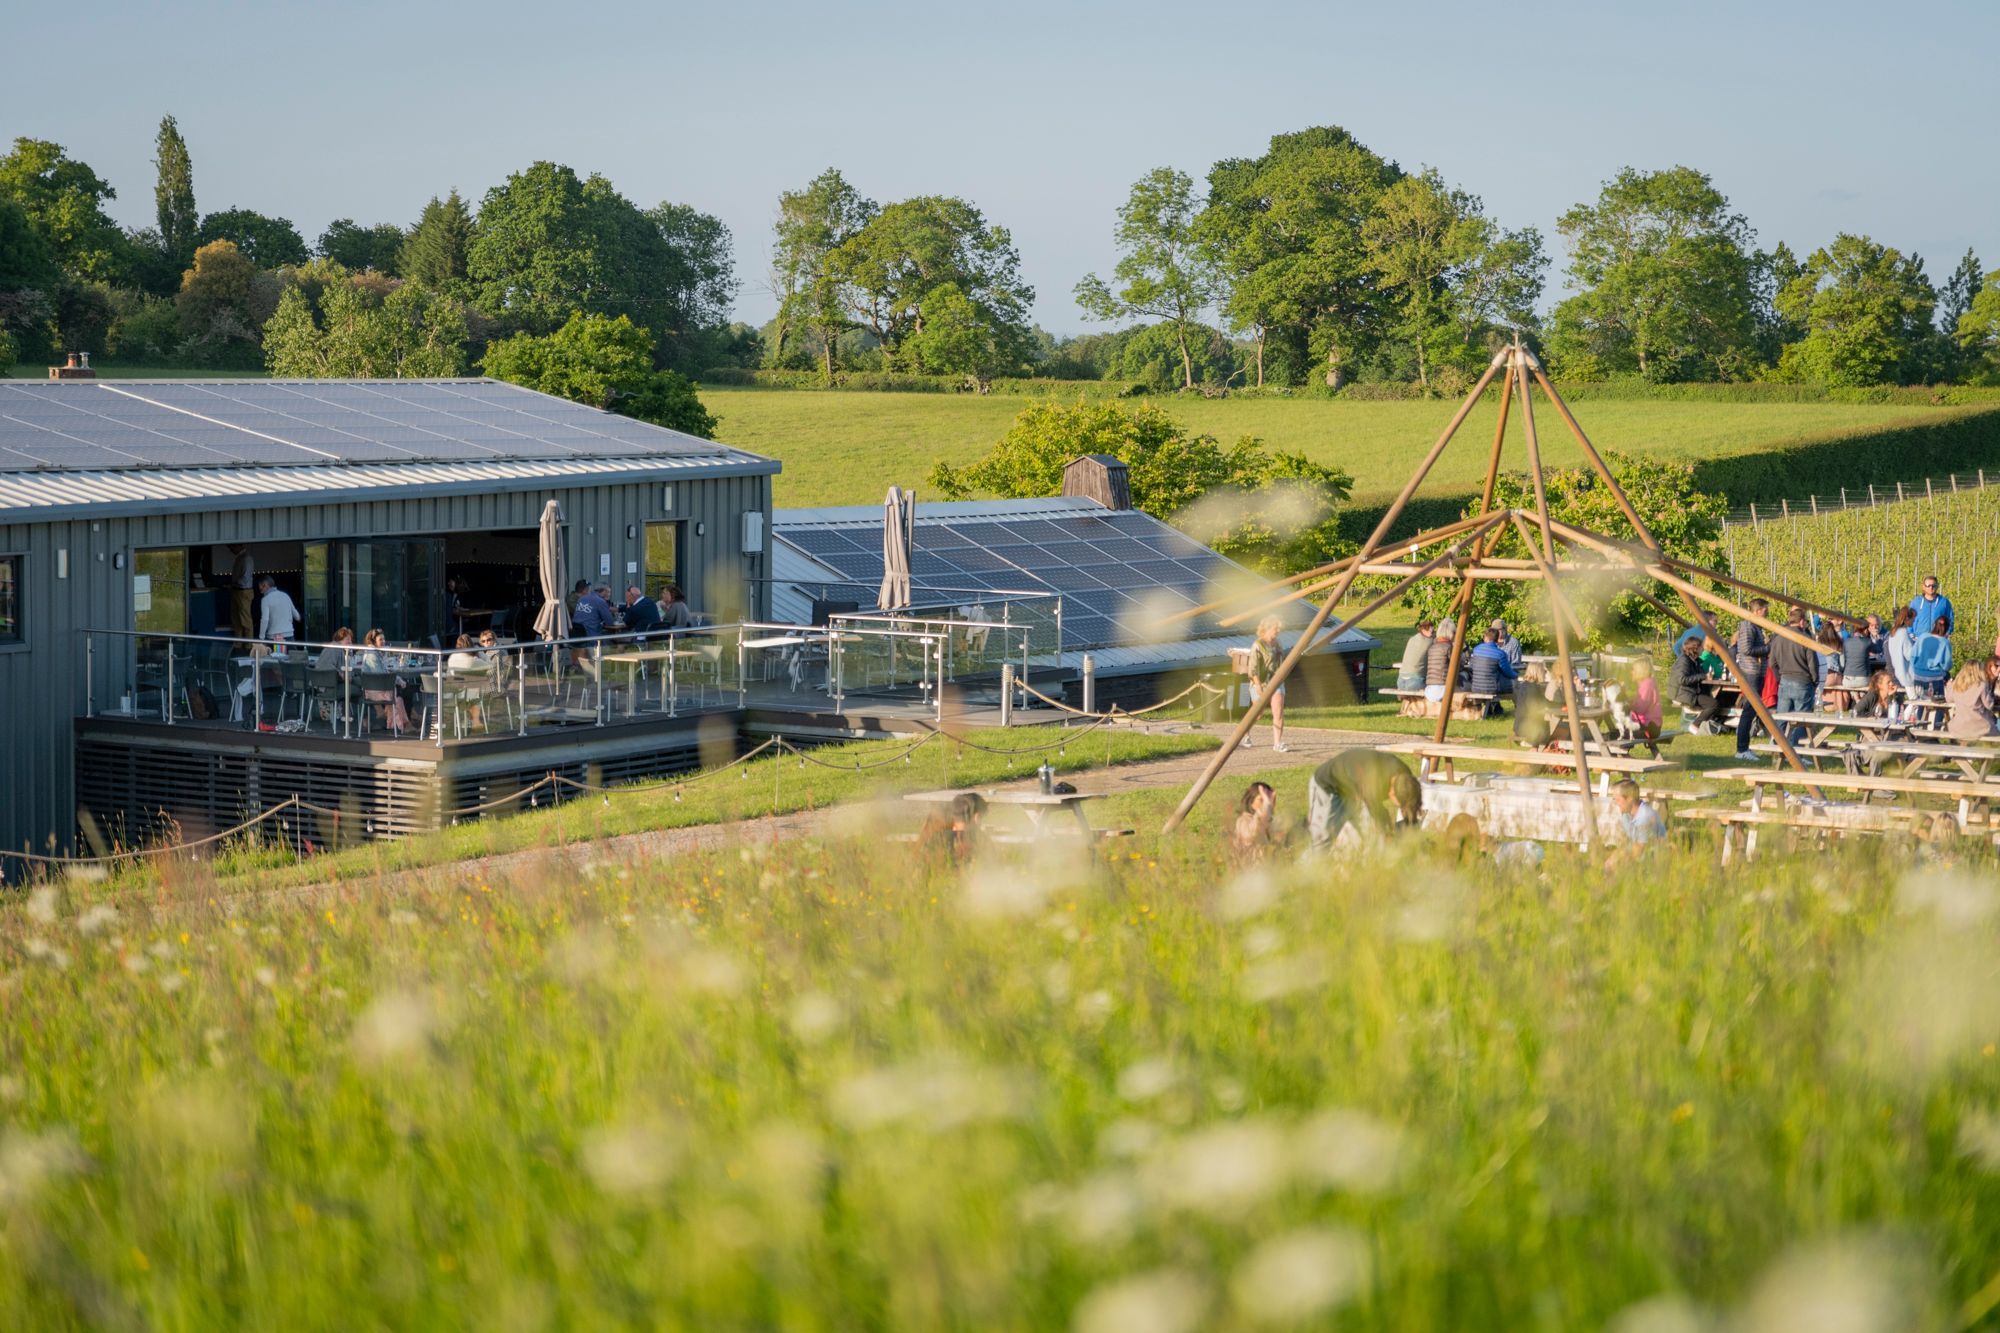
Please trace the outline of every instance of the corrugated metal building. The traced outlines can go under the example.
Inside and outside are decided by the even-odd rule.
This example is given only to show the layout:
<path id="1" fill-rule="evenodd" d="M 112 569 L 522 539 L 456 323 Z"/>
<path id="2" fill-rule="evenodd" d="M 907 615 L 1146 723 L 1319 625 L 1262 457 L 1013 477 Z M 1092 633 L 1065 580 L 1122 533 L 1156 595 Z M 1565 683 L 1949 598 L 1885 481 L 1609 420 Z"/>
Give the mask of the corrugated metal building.
<path id="1" fill-rule="evenodd" d="M 539 598 L 533 548 L 543 502 L 556 498 L 566 514 L 569 574 L 612 584 L 677 582 L 718 619 L 768 615 L 769 511 L 776 461 L 493 381 L 107 381 L 0 382 L 0 810 L 0 847 L 67 850 L 75 832 L 74 723 L 85 711 L 91 629 L 228 635 L 238 560 L 273 576 L 304 612 L 303 639 L 385 623 L 392 638 L 415 642 L 445 632 L 446 580 L 461 584 L 460 600 L 526 637 Z"/>
<path id="2" fill-rule="evenodd" d="M 1142 706 L 1177 692 L 1202 675 L 1219 684 L 1228 674 L 1230 649 L 1249 645 L 1255 625 L 1223 626 L 1215 615 L 1180 615 L 1262 579 L 1190 537 L 1143 512 L 1109 506 L 1096 496 L 1129 497 L 1118 460 L 1092 456 L 1073 462 L 1065 483 L 1079 492 L 1044 498 L 918 504 L 911 564 L 914 602 L 962 609 L 1043 599 L 1060 602 L 1060 650 L 1037 658 L 1034 666 L 1051 670 L 1071 706 L 1081 703 L 1082 659 L 1092 657 L 1098 705 Z M 882 572 L 883 511 L 875 506 L 776 510 L 774 520 L 772 614 L 790 623 L 811 624 L 828 605 L 872 607 Z M 1324 703 L 1367 699 L 1367 658 L 1380 641 L 1352 629 L 1304 662 L 1293 682 Z M 1281 643 L 1288 648 L 1310 617 L 1310 607 L 1297 601 L 1279 610 Z"/>

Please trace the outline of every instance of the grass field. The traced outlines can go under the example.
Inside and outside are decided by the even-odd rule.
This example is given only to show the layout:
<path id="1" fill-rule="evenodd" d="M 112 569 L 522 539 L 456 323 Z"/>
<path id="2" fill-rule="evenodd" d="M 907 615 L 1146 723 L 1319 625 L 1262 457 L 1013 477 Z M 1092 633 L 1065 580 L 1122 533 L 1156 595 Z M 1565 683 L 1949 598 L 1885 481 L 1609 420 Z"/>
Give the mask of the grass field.
<path id="1" fill-rule="evenodd" d="M 2000 1295 L 2000 914 L 1989 865 L 1950 867 L 1899 849 L 1761 862 L 1754 881 L 1717 875 L 1710 851 L 1669 851 L 1610 873 L 1558 851 L 1540 871 L 1428 863 L 1412 852 L 1235 878 L 1221 862 L 1217 804 L 1176 844 L 1143 837 L 1104 864 L 993 862 L 967 876 L 917 866 L 874 833 L 659 862 L 558 861 L 505 880 L 444 872 L 390 885 L 230 901 L 196 876 L 113 910 L 78 886 L 0 905 L 0 1327 L 15 1328 L 576 1328 L 985 1330 L 1498 1329 L 1642 1328 L 1865 1329 L 1988 1327 Z M 1157 814 L 1172 792 L 1117 799 L 1117 817 Z"/>
<path id="2" fill-rule="evenodd" d="M 720 421 L 718 437 L 734 445 L 779 458 L 786 468 L 777 481 L 776 502 L 782 506 L 877 503 L 891 482 L 924 488 L 933 462 L 967 463 L 985 452 L 1029 402 L 1006 397 L 703 387 L 703 399 Z M 1456 408 L 1454 403 L 1260 399 L 1220 400 L 1163 398 L 1157 402 L 1194 428 L 1226 438 L 1255 434 L 1272 447 L 1340 466 L 1354 476 L 1357 502 L 1381 502 L 1399 488 Z M 1812 403 L 1760 404 L 1599 400 L 1576 406 L 1579 419 L 1600 449 L 1694 459 L 1757 451 L 1831 435 L 1939 418 L 1939 414 L 1981 410 Z M 1449 494 L 1477 489 L 1490 446 L 1495 411 L 1489 403 L 1474 412 L 1427 485 L 1426 493 Z M 1536 417 L 1550 466 L 1578 465 L 1583 456 L 1545 405 Z M 1511 467 L 1525 468 L 1518 430 L 1510 435 Z"/>

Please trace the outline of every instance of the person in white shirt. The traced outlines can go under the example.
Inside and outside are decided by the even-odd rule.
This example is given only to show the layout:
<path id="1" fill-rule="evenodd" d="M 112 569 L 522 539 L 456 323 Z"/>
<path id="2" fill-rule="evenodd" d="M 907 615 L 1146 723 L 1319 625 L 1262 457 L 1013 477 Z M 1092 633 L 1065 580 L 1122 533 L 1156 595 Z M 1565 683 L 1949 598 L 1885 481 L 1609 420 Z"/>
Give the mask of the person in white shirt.
<path id="1" fill-rule="evenodd" d="M 258 582 L 263 594 L 258 638 L 269 641 L 288 641 L 294 636 L 295 627 L 300 618 L 296 606 L 287 593 L 276 587 L 273 579 L 267 575 Z"/>

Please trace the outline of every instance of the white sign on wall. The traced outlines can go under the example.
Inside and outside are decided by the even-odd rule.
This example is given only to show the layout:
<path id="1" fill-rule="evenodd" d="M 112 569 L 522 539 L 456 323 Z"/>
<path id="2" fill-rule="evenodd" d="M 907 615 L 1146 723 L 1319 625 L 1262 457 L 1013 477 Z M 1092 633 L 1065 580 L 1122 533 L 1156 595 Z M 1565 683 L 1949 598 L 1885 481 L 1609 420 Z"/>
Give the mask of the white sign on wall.
<path id="1" fill-rule="evenodd" d="M 606 552 L 600 554 L 599 573 L 600 577 L 608 577 L 611 572 L 611 554 Z"/>
<path id="2" fill-rule="evenodd" d="M 145 612 L 152 610 L 151 575 L 133 575 L 133 608 L 135 612 Z"/>

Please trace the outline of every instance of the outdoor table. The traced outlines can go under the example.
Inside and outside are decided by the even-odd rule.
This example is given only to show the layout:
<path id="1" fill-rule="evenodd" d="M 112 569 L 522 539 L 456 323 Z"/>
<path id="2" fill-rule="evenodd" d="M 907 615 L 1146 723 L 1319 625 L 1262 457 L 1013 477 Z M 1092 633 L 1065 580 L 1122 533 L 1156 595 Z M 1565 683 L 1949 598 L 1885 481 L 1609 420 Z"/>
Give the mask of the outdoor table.
<path id="1" fill-rule="evenodd" d="M 1826 745 L 1838 732 L 1854 731 L 1859 739 L 1866 739 L 1871 735 L 1880 738 L 1906 733 L 1912 728 L 1909 720 L 1820 712 L 1796 711 L 1773 714 L 1774 719 L 1782 725 L 1804 727 L 1807 731 L 1806 744 L 1817 747 Z"/>
<path id="2" fill-rule="evenodd" d="M 1451 743 L 1405 742 L 1380 747 L 1384 752 L 1416 756 L 1420 761 L 1420 776 L 1428 777 L 1437 763 L 1442 762 L 1448 778 L 1456 779 L 1455 762 L 1459 760 L 1505 765 L 1520 765 L 1541 768 L 1575 769 L 1579 763 L 1574 752 L 1525 749 L 1503 749 Z M 1592 769 L 1636 775 L 1672 769 L 1674 764 L 1664 760 L 1644 760 L 1618 755 L 1587 755 L 1584 759 Z"/>
<path id="3" fill-rule="evenodd" d="M 1892 801 L 1924 795 L 1938 796 L 1956 802 L 1960 827 L 1967 825 L 1975 802 L 1986 812 L 1990 823 L 1993 804 L 2000 801 L 2000 783 L 1933 778 L 1831 774 L 1802 774 L 1790 770 L 1740 768 L 1719 770 L 1708 775 L 1716 779 L 1742 781 L 1751 787 L 1750 810 L 1761 811 L 1765 787 L 1827 789 L 1858 793 L 1865 804 L 1871 796 L 1882 795 Z"/>
<path id="4" fill-rule="evenodd" d="M 1059 833 L 1065 831 L 1059 826 L 1050 826 L 1045 822 L 1066 812 L 1073 818 L 1076 832 L 1086 839 L 1094 839 L 1098 833 L 1088 821 L 1083 803 L 1101 797 L 1102 793 L 1044 793 L 1033 790 L 990 790 L 979 793 L 989 805 L 1009 805 L 1021 808 L 1035 832 Z M 964 793 L 956 790 L 940 790 L 905 794 L 904 799 L 915 803 L 947 804 Z"/>
<path id="5" fill-rule="evenodd" d="M 1900 777 L 1915 777 L 1924 775 L 1925 770 L 1935 765 L 1953 765 L 1970 781 L 1983 783 L 1993 776 L 1992 770 L 2000 761 L 2000 745 L 1968 745 L 1934 741 L 1909 741 L 1900 743 L 1882 742 L 1864 744 L 1860 748 L 1870 759 L 1871 773 L 1878 770 L 1887 762 L 1900 761 Z M 1949 773 L 1935 776 L 1950 780 Z"/>
<path id="6" fill-rule="evenodd" d="M 801 635 L 782 634 L 774 636 L 744 639 L 741 643 L 742 650 L 749 650 L 803 647 L 813 641 Z M 796 694 L 803 681 L 804 660 L 801 654 L 792 654 L 787 657 L 786 667 L 791 690 Z M 769 679 L 767 672 L 765 679 Z"/>
<path id="7" fill-rule="evenodd" d="M 603 663 L 622 665 L 629 667 L 626 717 L 635 716 L 638 687 L 638 672 L 643 664 L 649 662 L 666 662 L 669 666 L 669 675 L 662 693 L 663 699 L 661 711 L 671 713 L 675 710 L 672 664 L 677 660 L 693 658 L 699 655 L 692 650 L 667 647 L 663 648 L 641 648 L 602 653 L 599 660 Z"/>
<path id="8" fill-rule="evenodd" d="M 1502 785 L 1473 781 L 1462 783 L 1424 783 L 1421 828 L 1432 833 L 1441 831 L 1456 815 L 1472 817 L 1484 835 L 1498 839 L 1566 843 L 1582 846 L 1591 842 L 1582 795 L 1572 782 L 1565 791 L 1552 786 L 1526 786 L 1528 780 Z M 1622 835 L 1616 810 L 1607 797 L 1600 794 L 1592 807 L 1599 842 L 1618 842 Z"/>

